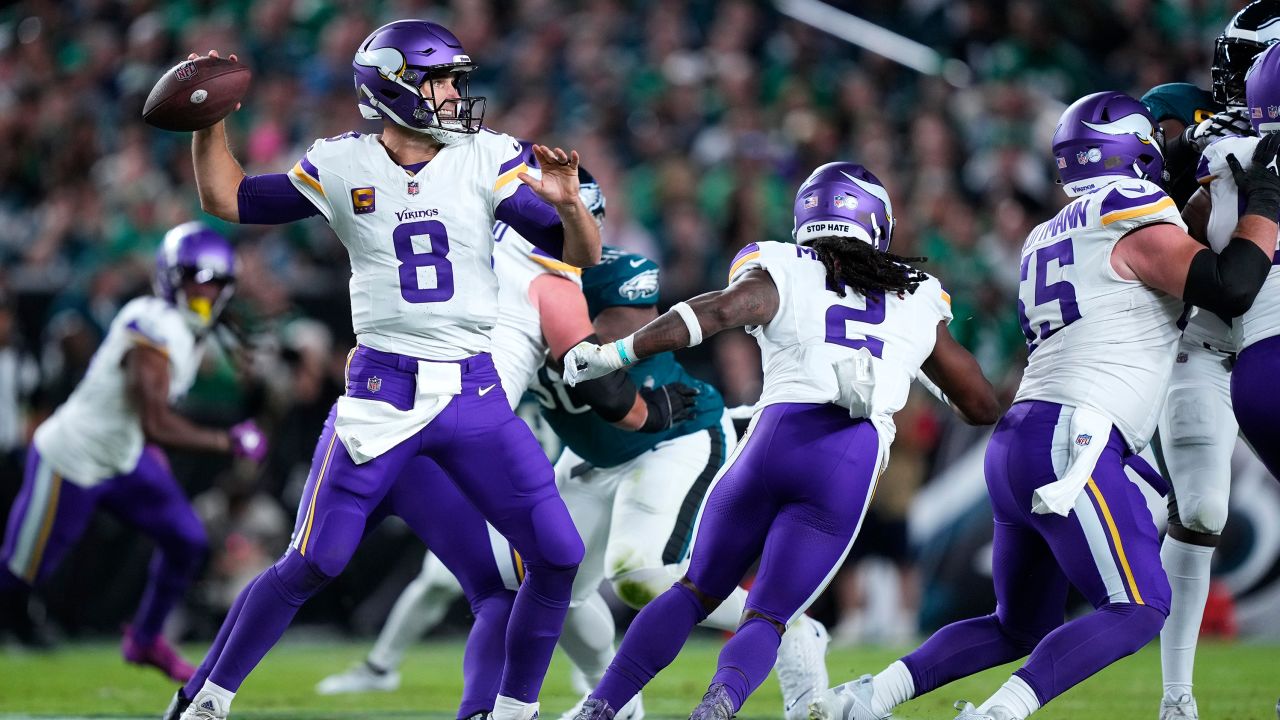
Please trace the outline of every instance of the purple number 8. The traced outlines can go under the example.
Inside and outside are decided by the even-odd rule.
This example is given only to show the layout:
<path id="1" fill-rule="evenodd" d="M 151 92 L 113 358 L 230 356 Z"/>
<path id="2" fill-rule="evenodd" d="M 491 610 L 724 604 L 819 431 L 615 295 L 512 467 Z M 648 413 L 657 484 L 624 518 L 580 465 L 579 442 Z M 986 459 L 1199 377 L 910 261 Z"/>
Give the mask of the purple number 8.
<path id="1" fill-rule="evenodd" d="M 427 303 L 448 301 L 454 294 L 454 284 L 451 264 L 447 258 L 449 250 L 447 232 L 444 225 L 437 220 L 407 222 L 396 227 L 393 232 L 393 245 L 396 257 L 402 262 L 398 269 L 402 299 L 410 303 Z M 418 268 L 433 267 L 435 271 L 435 286 L 426 288 L 420 286 Z M 413 240 L 415 236 L 429 238 L 430 252 L 415 252 Z"/>
<path id="2" fill-rule="evenodd" d="M 881 358 L 885 342 L 880 338 L 869 335 L 857 338 L 849 338 L 847 321 L 859 322 L 870 325 L 877 325 L 884 322 L 886 315 L 885 293 L 881 291 L 872 291 L 865 296 L 866 308 L 855 308 L 840 304 L 830 306 L 826 313 L 826 342 L 841 345 L 855 349 L 867 348 L 873 357 Z"/>

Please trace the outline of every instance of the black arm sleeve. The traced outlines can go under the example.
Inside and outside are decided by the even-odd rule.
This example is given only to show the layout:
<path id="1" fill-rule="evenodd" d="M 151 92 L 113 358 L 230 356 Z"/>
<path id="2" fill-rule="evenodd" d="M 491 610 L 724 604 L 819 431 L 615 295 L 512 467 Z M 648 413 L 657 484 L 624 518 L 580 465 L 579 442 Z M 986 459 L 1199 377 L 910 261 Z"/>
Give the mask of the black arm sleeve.
<path id="1" fill-rule="evenodd" d="M 1215 254 L 1209 249 L 1200 250 L 1192 260 L 1183 294 L 1183 300 L 1228 318 L 1241 316 L 1253 303 L 1269 273 L 1272 263 L 1254 243 L 1241 237 L 1234 237 L 1221 253 Z"/>
<path id="2" fill-rule="evenodd" d="M 636 387 L 626 371 L 620 369 L 602 377 L 580 383 L 575 386 L 565 386 L 569 396 L 575 403 L 589 405 L 605 421 L 612 423 L 622 420 L 630 411 L 634 405 L 637 392 Z"/>

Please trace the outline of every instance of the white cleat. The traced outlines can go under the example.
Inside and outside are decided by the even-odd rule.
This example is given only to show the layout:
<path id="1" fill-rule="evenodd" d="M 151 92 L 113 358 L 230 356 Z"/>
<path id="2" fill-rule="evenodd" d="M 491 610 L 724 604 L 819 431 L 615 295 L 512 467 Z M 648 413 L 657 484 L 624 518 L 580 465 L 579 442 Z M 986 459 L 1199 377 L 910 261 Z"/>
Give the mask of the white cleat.
<path id="1" fill-rule="evenodd" d="M 229 706 L 213 695 L 203 692 L 199 692 L 179 718 L 182 720 L 226 720 L 229 713 Z"/>
<path id="2" fill-rule="evenodd" d="M 869 674 L 822 692 L 808 705 L 808 720 L 886 720 L 891 715 L 879 715 L 874 712 L 872 702 L 874 692 L 872 676 Z"/>
<path id="3" fill-rule="evenodd" d="M 1015 717 L 1013 713 L 1002 706 L 994 706 L 986 713 L 979 712 L 977 708 L 971 703 L 960 701 L 955 703 L 955 709 L 960 710 L 960 714 L 956 716 L 955 720 L 1014 720 Z"/>
<path id="4" fill-rule="evenodd" d="M 776 670 L 783 699 L 785 720 L 806 720 L 809 716 L 809 705 L 812 700 L 827 689 L 829 681 L 825 658 L 830 638 L 825 627 L 819 622 L 802 614 L 783 635 L 779 646 Z"/>
<path id="5" fill-rule="evenodd" d="M 316 686 L 316 692 L 321 695 L 331 695 L 370 692 L 391 692 L 398 689 L 401 681 L 400 675 L 397 670 L 377 671 L 366 660 L 344 672 L 332 675 L 321 680 Z"/>
<path id="6" fill-rule="evenodd" d="M 1166 694 L 1162 699 L 1160 707 L 1159 720 L 1198 720 L 1198 709 L 1194 697 L 1188 693 L 1183 693 L 1175 697 Z"/>
<path id="7" fill-rule="evenodd" d="M 615 713 L 614 720 L 642 720 L 645 716 L 645 710 L 643 705 L 642 694 L 637 693 L 621 710 Z M 590 696 L 588 692 L 569 710 L 561 715 L 559 720 L 573 720 L 579 713 Z"/>

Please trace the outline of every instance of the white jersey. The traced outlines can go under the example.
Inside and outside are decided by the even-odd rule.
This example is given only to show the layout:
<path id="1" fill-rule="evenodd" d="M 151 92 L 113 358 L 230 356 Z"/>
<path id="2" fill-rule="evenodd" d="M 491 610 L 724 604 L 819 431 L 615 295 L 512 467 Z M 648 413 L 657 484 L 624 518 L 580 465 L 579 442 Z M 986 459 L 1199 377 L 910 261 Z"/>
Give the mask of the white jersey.
<path id="1" fill-rule="evenodd" d="M 495 240 L 494 262 L 499 284 L 499 291 L 497 323 L 492 335 L 492 357 L 511 405 L 514 409 L 537 372 L 545 362 L 548 349 L 541 328 L 541 309 L 535 305 L 531 292 L 531 285 L 540 275 L 551 274 L 566 278 L 581 286 L 581 270 L 555 259 L 533 245 L 504 223 L 497 223 L 492 230 Z"/>
<path id="2" fill-rule="evenodd" d="M 1234 155 L 1244 168 L 1248 168 L 1259 137 L 1230 137 L 1215 142 L 1206 148 L 1197 169 L 1197 177 L 1203 185 L 1208 186 L 1212 202 L 1212 208 L 1207 230 L 1208 239 L 1214 251 L 1219 252 L 1230 242 L 1243 205 L 1234 178 L 1226 161 L 1227 154 Z M 1275 264 L 1280 258 L 1278 254 L 1260 292 L 1249 310 L 1234 322 L 1234 343 L 1228 350 L 1240 350 L 1260 340 L 1280 334 L 1280 269 Z M 1196 315 L 1210 316 L 1217 320 L 1212 313 L 1203 310 Z"/>
<path id="3" fill-rule="evenodd" d="M 1121 237 L 1145 225 L 1168 222 L 1186 230 L 1172 199 L 1154 183 L 1135 179 L 1115 182 L 1078 198 L 1029 234 L 1022 251 L 1019 309 L 1021 325 L 1027 337 L 1030 359 L 1014 401 L 1039 400 L 1095 410 L 1121 431 L 1133 452 L 1143 449 L 1153 433 L 1163 405 L 1181 332 L 1178 321 L 1184 312 L 1184 302 L 1134 280 L 1122 279 L 1111 266 L 1111 253 Z"/>
<path id="4" fill-rule="evenodd" d="M 488 351 L 496 317 L 498 284 L 492 265 L 494 211 L 520 187 L 519 172 L 538 173 L 525 164 L 526 148 L 509 136 L 484 130 L 444 148 L 415 175 L 399 165 L 384 150 L 377 136 L 351 133 L 315 142 L 288 175 L 294 186 L 320 210 L 348 251 L 352 273 L 350 287 L 353 326 L 359 345 L 432 360 L 457 360 Z"/>
<path id="5" fill-rule="evenodd" d="M 194 381 L 203 349 L 179 310 L 156 296 L 136 298 L 123 307 L 113 321 L 104 340 L 95 353 L 84 377 L 64 404 L 36 430 L 34 441 L 39 454 L 65 479 L 83 486 L 93 486 L 104 480 L 133 470 L 143 450 L 144 436 L 139 415 L 127 394 L 124 357 L 132 349 L 139 345 L 156 348 L 169 358 L 169 400 L 174 401 L 184 396 Z"/>
<path id="6" fill-rule="evenodd" d="M 774 318 L 765 325 L 747 327 L 761 348 L 764 374 L 763 391 L 757 409 L 775 403 L 834 403 L 840 394 L 833 363 L 865 347 L 873 358 L 875 411 L 872 419 L 880 433 L 881 447 L 887 450 L 896 430 L 891 416 L 905 404 L 912 380 L 934 349 L 938 322 L 951 322 L 950 298 L 937 279 L 927 276 L 914 293 L 887 295 L 874 302 L 851 290 L 842 297 L 828 288 L 825 268 L 813 249 L 789 243 L 765 242 L 746 246 L 735 259 L 730 270 L 730 283 L 756 267 L 768 271 L 779 293 L 779 305 Z"/>

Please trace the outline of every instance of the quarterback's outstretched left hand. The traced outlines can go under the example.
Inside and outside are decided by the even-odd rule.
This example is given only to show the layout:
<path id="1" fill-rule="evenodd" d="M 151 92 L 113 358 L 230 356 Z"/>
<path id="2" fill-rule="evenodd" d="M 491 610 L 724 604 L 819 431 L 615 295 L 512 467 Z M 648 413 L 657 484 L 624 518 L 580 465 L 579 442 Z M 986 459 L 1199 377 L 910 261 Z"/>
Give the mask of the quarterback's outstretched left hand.
<path id="1" fill-rule="evenodd" d="M 563 361 L 564 366 L 563 379 L 568 386 L 575 386 L 579 383 L 602 377 L 633 362 L 623 357 L 620 346 L 623 341 L 618 341 L 601 346 L 584 340 L 572 348 L 566 354 Z"/>
<path id="2" fill-rule="evenodd" d="M 578 178 L 579 156 L 577 152 L 572 150 L 567 153 L 560 148 L 551 149 L 546 146 L 536 144 L 531 147 L 541 167 L 541 180 L 527 173 L 519 173 L 518 178 L 527 185 L 540 197 L 553 206 L 559 208 L 579 201 L 579 182 Z"/>

